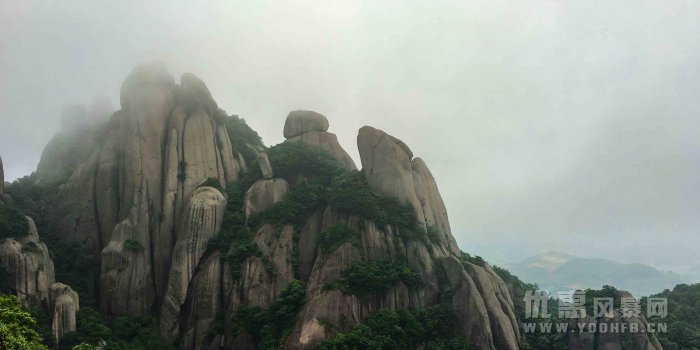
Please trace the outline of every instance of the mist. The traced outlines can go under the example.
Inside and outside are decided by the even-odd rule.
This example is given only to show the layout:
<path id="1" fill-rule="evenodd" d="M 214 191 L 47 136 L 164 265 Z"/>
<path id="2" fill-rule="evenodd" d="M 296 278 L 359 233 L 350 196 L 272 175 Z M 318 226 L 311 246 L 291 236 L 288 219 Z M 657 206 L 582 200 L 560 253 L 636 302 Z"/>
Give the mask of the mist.
<path id="1" fill-rule="evenodd" d="M 118 107 L 121 82 L 136 64 L 156 60 L 165 62 L 175 78 L 188 71 L 204 79 L 221 109 L 244 118 L 262 137 L 267 146 L 281 142 L 284 120 L 289 110 L 311 109 L 327 116 L 342 145 L 360 165 L 354 139 L 360 126 L 371 125 L 402 139 L 428 164 L 438 183 L 449 212 L 453 232 L 461 248 L 497 263 L 513 262 L 538 252 L 557 250 L 576 255 L 642 263 L 680 271 L 700 264 L 697 249 L 700 245 L 700 98 L 700 3 L 692 1 L 482 1 L 417 2 L 267 1 L 196 4 L 190 1 L 156 2 L 126 1 L 111 3 L 88 1 L 3 1 L 0 5 L 0 151 L 8 180 L 34 172 L 44 146 L 60 127 L 60 112 L 66 104 L 87 104 L 104 96 Z"/>

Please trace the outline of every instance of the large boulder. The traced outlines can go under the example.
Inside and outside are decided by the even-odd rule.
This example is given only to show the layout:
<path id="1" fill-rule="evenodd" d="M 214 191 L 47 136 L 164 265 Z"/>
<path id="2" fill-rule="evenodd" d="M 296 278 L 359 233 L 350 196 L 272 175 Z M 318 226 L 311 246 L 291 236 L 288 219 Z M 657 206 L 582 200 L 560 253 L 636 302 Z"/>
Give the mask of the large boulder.
<path id="1" fill-rule="evenodd" d="M 369 126 L 364 126 L 359 131 L 357 138 L 357 143 L 362 165 L 362 169 L 371 187 L 376 194 L 384 196 L 394 197 L 405 203 L 412 205 L 416 210 L 417 217 L 420 223 L 425 222 L 422 206 L 416 194 L 411 161 L 413 154 L 405 143 L 381 130 L 376 129 Z"/>
<path id="2" fill-rule="evenodd" d="M 78 294 L 65 284 L 55 282 L 54 265 L 46 245 L 40 241 L 38 232 L 34 222 L 30 217 L 25 217 L 27 221 L 27 232 L 25 236 L 17 237 L 6 237 L 0 241 L 0 267 L 7 275 L 7 290 L 1 292 L 8 292 L 16 296 L 27 307 L 34 307 L 44 309 L 51 319 L 51 326 L 56 344 L 64 334 L 76 331 L 76 314 L 79 309 L 79 299 Z"/>
<path id="3" fill-rule="evenodd" d="M 283 134 L 285 138 L 290 138 L 312 131 L 328 131 L 329 125 L 327 118 L 319 113 L 313 111 L 297 110 L 289 113 L 285 122 Z"/>
<path id="4" fill-rule="evenodd" d="M 257 153 L 257 159 L 261 172 L 263 179 L 271 179 L 274 177 L 274 173 L 272 168 L 268 157 L 266 153 L 261 151 Z"/>
<path id="5" fill-rule="evenodd" d="M 335 134 L 327 132 L 329 125 L 328 121 L 325 116 L 315 112 L 309 111 L 293 111 L 288 116 L 285 122 L 284 135 L 288 142 L 300 142 L 319 147 L 327 151 L 333 156 L 348 170 L 357 170 L 356 165 L 349 155 L 340 145 Z"/>
<path id="6" fill-rule="evenodd" d="M 27 236 L 19 237 L 10 237 L 0 240 L 0 267 L 6 271 L 7 275 L 8 289 L 26 305 L 35 305 L 49 302 L 51 284 L 55 283 L 54 266 L 47 247 L 40 240 L 34 221 L 27 216 Z"/>
<path id="7" fill-rule="evenodd" d="M 269 208 L 274 204 L 282 201 L 287 197 L 289 184 L 284 179 L 278 178 L 273 179 L 263 179 L 256 181 L 245 194 L 244 205 L 244 211 L 246 215 L 246 218 L 250 218 L 251 215 L 262 212 Z"/>
<path id="8" fill-rule="evenodd" d="M 52 318 L 52 330 L 54 335 L 55 343 L 58 344 L 60 340 L 65 334 L 76 331 L 77 324 L 76 317 L 79 310 L 79 296 L 71 287 L 61 283 L 55 283 L 51 286 L 50 297 L 51 295 L 50 307 Z"/>

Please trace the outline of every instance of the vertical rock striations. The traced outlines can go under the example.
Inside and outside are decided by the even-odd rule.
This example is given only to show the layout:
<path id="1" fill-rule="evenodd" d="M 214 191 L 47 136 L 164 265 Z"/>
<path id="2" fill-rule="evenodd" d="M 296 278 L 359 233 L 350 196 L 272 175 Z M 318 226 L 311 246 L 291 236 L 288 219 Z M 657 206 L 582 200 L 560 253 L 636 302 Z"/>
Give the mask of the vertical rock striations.
<path id="1" fill-rule="evenodd" d="M 47 248 L 45 244 L 41 242 L 34 222 L 31 218 L 27 217 L 27 235 L 23 237 L 10 237 L 0 240 L 0 265 L 7 273 L 8 288 L 26 305 L 35 305 L 49 302 L 51 285 L 55 282 L 54 267 Z"/>
<path id="2" fill-rule="evenodd" d="M 100 256 L 100 310 L 107 316 L 138 316 L 158 309 L 162 334 L 171 340 L 180 339 L 180 349 L 224 348 L 229 349 L 254 349 L 260 339 L 240 328 L 234 316 L 240 311 L 264 310 L 275 303 L 287 286 L 304 286 L 306 298 L 290 329 L 284 330 L 284 348 L 308 350 L 324 339 L 348 331 L 378 310 L 424 309 L 444 304 L 456 312 L 458 333 L 479 349 L 518 349 L 519 333 L 507 289 L 488 265 L 478 266 L 465 262 L 452 234 L 446 209 L 434 178 L 426 165 L 401 140 L 368 126 L 361 128 L 357 137 L 362 173 L 331 132 L 326 117 L 311 111 L 291 111 L 284 125 L 285 142 L 302 142 L 327 151 L 338 163 L 329 158 L 311 166 L 300 167 L 266 154 L 275 150 L 249 144 L 253 137 L 228 129 L 238 121 L 225 119 L 204 82 L 192 74 L 183 74 L 178 85 L 161 63 L 135 67 L 121 87 L 121 108 L 95 134 L 93 151 L 84 156 L 60 190 L 48 213 L 63 238 L 91 245 Z M 331 288 L 353 265 L 384 261 L 408 267 L 421 281 L 420 285 L 401 280 L 365 297 Z M 394 198 L 414 212 L 419 226 L 403 227 L 400 219 L 382 223 L 381 216 L 360 216 L 363 208 L 341 210 L 330 201 L 334 180 L 349 176 L 362 182 L 358 202 L 376 200 L 375 205 L 396 205 Z M 52 304 L 56 334 L 62 334 L 74 327 L 78 301 L 68 286 L 53 285 L 53 269 L 38 286 L 26 281 L 32 276 L 18 277 L 18 282 Z M 13 266 L 23 258 L 20 241 L 0 245 L 0 262 Z M 340 227 L 353 237 L 337 238 L 330 246 L 319 243 Z M 260 166 L 244 176 L 245 159 Z M 39 260 L 23 263 L 37 273 Z M 217 237 L 224 222 L 227 230 Z M 397 209 L 406 218 L 404 207 Z"/>
<path id="3" fill-rule="evenodd" d="M 183 223 L 188 215 L 188 204 L 200 184 L 210 178 L 221 186 L 236 181 L 243 167 L 239 153 L 235 155 L 225 126 L 221 122 L 225 115 L 217 106 L 205 84 L 193 74 L 183 74 L 178 86 L 162 64 L 154 63 L 136 67 L 123 83 L 121 90 L 121 109 L 113 114 L 108 123 L 99 131 L 100 135 L 94 150 L 75 170 L 59 194 L 56 207 L 51 214 L 63 237 L 92 245 L 96 251 L 101 251 L 101 274 L 100 278 L 101 310 L 108 315 L 139 315 L 150 311 L 155 303 L 164 301 L 177 237 L 189 235 Z"/>
<path id="4" fill-rule="evenodd" d="M 181 222 L 182 227 L 177 230 L 179 235 L 173 251 L 168 283 L 161 310 L 161 330 L 175 338 L 179 329 L 178 319 L 181 305 L 185 302 L 190 282 L 200 261 L 206 250 L 208 241 L 219 231 L 226 206 L 226 200 L 219 190 L 211 187 L 199 187 L 191 197 L 184 216 Z"/>
<path id="5" fill-rule="evenodd" d="M 34 222 L 30 217 L 25 217 L 27 221 L 27 232 L 25 236 L 19 237 L 7 237 L 0 241 L 0 267 L 7 275 L 7 291 L 16 296 L 27 306 L 43 308 L 51 318 L 51 327 L 56 345 L 64 334 L 76 331 L 76 315 L 79 308 L 79 301 L 78 294 L 64 284 L 55 282 L 54 265 L 46 245 L 40 239 Z"/>
<path id="6" fill-rule="evenodd" d="M 359 131 L 357 142 L 362 164 L 362 169 L 370 185 L 375 193 L 379 195 L 398 198 L 402 202 L 407 203 L 415 208 L 418 220 L 424 224 L 425 220 L 422 208 L 415 191 L 411 161 L 413 154 L 409 147 L 404 143 L 380 130 L 365 125 Z"/>
<path id="7" fill-rule="evenodd" d="M 54 283 L 51 287 L 50 296 L 51 294 L 51 300 L 49 309 L 52 310 L 52 329 L 54 336 L 56 345 L 66 333 L 74 332 L 77 326 L 76 317 L 79 307 L 79 298 L 78 294 L 65 284 L 59 283 Z"/>

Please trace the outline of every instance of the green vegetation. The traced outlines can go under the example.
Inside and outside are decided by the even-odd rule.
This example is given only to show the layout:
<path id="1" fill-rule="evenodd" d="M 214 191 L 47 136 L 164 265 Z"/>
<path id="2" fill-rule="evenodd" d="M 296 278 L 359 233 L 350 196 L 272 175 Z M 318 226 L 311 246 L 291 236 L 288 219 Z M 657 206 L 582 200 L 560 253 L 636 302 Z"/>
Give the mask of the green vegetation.
<path id="1" fill-rule="evenodd" d="M 478 256 L 472 256 L 469 254 L 465 252 L 461 251 L 461 260 L 464 262 L 468 262 L 475 265 L 480 266 L 484 266 L 486 263 L 484 259 L 482 257 Z"/>
<path id="2" fill-rule="evenodd" d="M 204 186 L 212 187 L 218 190 L 223 192 L 219 179 L 211 177 L 209 177 L 201 184 L 197 187 L 206 187 Z"/>
<path id="3" fill-rule="evenodd" d="M 285 142 L 269 148 L 267 152 L 268 157 L 276 177 L 282 177 L 291 183 L 295 183 L 302 178 L 324 185 L 328 185 L 334 177 L 344 173 L 345 169 L 340 164 L 331 154 L 319 147 L 309 145 L 302 142 Z"/>
<path id="4" fill-rule="evenodd" d="M 249 220 L 249 224 L 252 228 L 256 228 L 265 223 L 269 223 L 279 229 L 288 224 L 292 225 L 296 228 L 300 229 L 306 222 L 313 212 L 324 207 L 325 203 L 323 196 L 323 187 L 317 184 L 300 183 L 289 190 L 287 197 L 284 201 L 277 203 L 265 211 L 254 215 Z"/>
<path id="5" fill-rule="evenodd" d="M 264 212 L 252 216 L 248 223 L 252 229 L 257 229 L 261 224 L 269 223 L 279 230 L 285 225 L 292 225 L 294 229 L 293 238 L 295 243 L 292 260 L 294 267 L 298 267 L 298 243 L 301 229 L 313 213 L 324 208 L 327 204 L 328 188 L 333 178 L 345 171 L 335 158 L 323 149 L 300 142 L 286 142 L 269 148 L 267 152 L 268 158 L 277 177 L 281 177 L 293 185 L 284 201 L 276 204 Z"/>
<path id="6" fill-rule="evenodd" d="M 60 350 L 75 349 L 76 346 L 89 346 L 93 348 L 97 346 L 102 342 L 106 342 L 105 350 L 112 350 L 148 349 L 161 350 L 166 350 L 170 348 L 160 336 L 156 317 L 149 315 L 134 317 L 119 317 L 109 326 L 102 320 L 98 312 L 91 308 L 81 308 L 77 316 L 77 331 L 64 335 L 59 346 Z"/>
<path id="7" fill-rule="evenodd" d="M 245 192 L 262 176 L 256 159 L 249 164 L 249 171 L 241 176 L 239 181 L 228 185 L 226 190 L 229 201 L 220 233 L 209 242 L 209 248 L 225 252 L 225 258 L 231 265 L 234 277 L 238 277 L 241 264 L 248 258 L 254 256 L 263 257 L 259 249 L 251 240 L 252 232 L 264 224 L 272 224 L 278 231 L 285 225 L 292 225 L 294 229 L 294 241 L 298 241 L 301 228 L 313 213 L 330 205 L 338 211 L 359 216 L 362 221 L 374 221 L 381 230 L 390 225 L 405 239 L 418 239 L 429 244 L 428 232 L 418 225 L 414 209 L 409 204 L 403 204 L 396 198 L 378 196 L 372 193 L 364 175 L 358 171 L 346 171 L 336 159 L 323 149 L 300 142 L 286 142 L 267 149 L 267 155 L 276 176 L 283 178 L 292 184 L 286 199 L 274 205 L 266 211 L 251 216 L 246 223 L 243 211 Z M 324 233 L 320 243 L 326 252 L 330 252 L 352 236 L 347 232 L 341 232 L 336 229 Z M 430 234 L 439 239 L 440 232 L 433 228 Z M 296 265 L 299 253 L 295 251 L 292 262 Z"/>
<path id="8" fill-rule="evenodd" d="M 9 284 L 8 277 L 9 279 L 8 273 L 4 267 L 0 265 L 0 294 L 11 294 L 11 292 L 9 289 Z"/>
<path id="9" fill-rule="evenodd" d="M 534 291 L 538 289 L 536 284 L 525 283 L 516 276 L 504 269 L 497 266 L 492 266 L 495 273 L 503 279 L 509 290 L 514 306 L 514 310 L 519 323 L 526 322 L 526 314 L 524 297 L 527 291 Z M 522 332 L 521 350 L 564 350 L 568 349 L 568 340 L 565 334 L 554 332 L 549 333 L 537 332 Z M 532 321 L 547 323 L 567 322 L 569 319 L 560 320 L 556 312 L 558 301 L 551 297 L 548 301 L 549 318 L 540 318 Z"/>
<path id="10" fill-rule="evenodd" d="M 102 341 L 106 341 L 112 339 L 112 330 L 105 324 L 100 315 L 95 309 L 88 307 L 81 307 L 76 317 L 76 324 L 77 322 L 76 332 L 73 332 L 65 334 L 61 341 L 59 348 L 61 350 L 71 349 L 81 344 L 87 344 L 96 345 Z"/>
<path id="11" fill-rule="evenodd" d="M 98 294 L 98 279 L 100 272 L 100 264 L 98 259 L 92 252 L 91 248 L 84 244 L 63 239 L 54 234 L 42 236 L 42 241 L 47 245 L 54 263 L 55 274 L 57 280 L 69 285 L 79 294 L 81 310 L 85 307 L 91 307 L 96 308 L 98 305 L 97 292 Z"/>
<path id="12" fill-rule="evenodd" d="M 430 242 L 434 244 L 437 244 L 441 242 L 444 236 L 444 235 L 437 227 L 430 225 L 428 225 L 426 234 Z"/>
<path id="13" fill-rule="evenodd" d="M 664 318 L 659 318 L 655 317 L 649 318 L 649 322 L 667 322 L 668 333 L 657 333 L 660 343 L 665 350 L 683 350 L 700 349 L 700 283 L 698 284 L 680 284 L 675 286 L 673 290 L 666 290 L 650 297 L 668 298 L 668 317 Z M 642 300 L 643 305 L 642 310 L 646 310 L 647 297 Z"/>
<path id="14" fill-rule="evenodd" d="M 0 239 L 11 237 L 18 238 L 27 236 L 28 232 L 28 224 L 26 219 L 15 207 L 0 203 Z"/>
<path id="15" fill-rule="evenodd" d="M 318 242 L 319 246 L 324 253 L 331 253 L 344 243 L 350 241 L 355 241 L 359 240 L 360 232 L 344 224 L 337 224 L 327 228 L 320 232 Z"/>
<path id="16" fill-rule="evenodd" d="M 245 192 L 255 180 L 249 177 L 245 173 L 239 181 L 228 185 L 226 189 L 228 200 L 227 210 L 224 216 L 219 233 L 208 242 L 208 248 L 221 251 L 224 259 L 229 265 L 232 274 L 235 279 L 239 278 L 242 263 L 248 258 L 253 256 L 262 257 L 259 247 L 252 241 L 252 235 L 246 223 L 245 216 L 243 209 L 243 204 Z"/>
<path id="17" fill-rule="evenodd" d="M 110 350 L 144 349 L 157 350 L 165 350 L 169 349 L 164 339 L 160 336 L 157 317 L 153 315 L 146 315 L 135 317 L 119 317 L 111 325 L 113 336 L 105 349 Z"/>
<path id="18" fill-rule="evenodd" d="M 38 253 L 40 252 L 39 246 L 34 242 L 32 241 L 30 241 L 23 245 L 22 246 L 22 250 L 23 252 Z"/>
<path id="19" fill-rule="evenodd" d="M 403 282 L 408 288 L 416 288 L 421 287 L 424 283 L 419 275 L 407 267 L 394 261 L 384 260 L 376 260 L 372 261 L 360 261 L 353 263 L 349 269 L 344 272 L 342 277 L 335 281 L 324 286 L 325 290 L 334 289 L 339 289 L 344 293 L 364 297 L 376 293 L 380 293 L 395 285 L 399 282 Z"/>
<path id="20" fill-rule="evenodd" d="M 35 172 L 14 181 L 10 185 L 5 188 L 5 192 L 11 196 L 14 201 L 14 206 L 24 214 L 38 221 L 44 217 L 44 206 L 48 203 L 55 197 L 59 189 L 60 183 L 55 183 L 48 185 L 39 185 L 35 184 L 38 178 Z M 39 229 L 39 224 L 37 221 L 37 226 Z"/>
<path id="21" fill-rule="evenodd" d="M 34 328 L 39 334 L 43 340 L 43 344 L 49 347 L 53 347 L 53 342 L 54 338 L 52 329 L 51 328 L 51 318 L 44 309 L 41 305 L 37 305 L 31 307 L 27 310 L 30 314 L 32 318 L 37 322 Z"/>
<path id="22" fill-rule="evenodd" d="M 422 310 L 401 310 L 395 311 L 381 310 L 369 316 L 365 322 L 357 325 L 348 333 L 338 333 L 335 338 L 325 340 L 316 347 L 317 350 L 366 349 L 387 350 L 394 349 L 398 350 L 413 349 L 452 350 L 463 350 L 472 349 L 463 338 L 458 336 L 457 327 L 457 320 L 453 309 L 445 304 Z"/>
<path id="23" fill-rule="evenodd" d="M 414 209 L 408 204 L 401 203 L 397 198 L 377 196 L 372 191 L 365 176 L 359 171 L 348 171 L 333 179 L 328 190 L 328 202 L 335 208 L 346 213 L 356 215 L 366 220 L 375 222 L 381 229 L 389 225 L 396 227 L 401 237 L 408 239 L 419 239 L 427 243 L 427 232 L 419 227 Z"/>
<path id="24" fill-rule="evenodd" d="M 71 242 L 61 238 L 56 234 L 57 230 L 54 222 L 50 222 L 45 209 L 53 202 L 59 189 L 60 183 L 54 183 L 50 185 L 36 185 L 37 175 L 35 173 L 14 181 L 5 191 L 12 196 L 16 207 L 22 214 L 12 208 L 14 221 L 19 224 L 21 219 L 23 237 L 27 232 L 27 222 L 21 214 L 34 218 L 42 242 L 46 244 L 54 263 L 56 279 L 71 286 L 80 296 L 81 306 L 97 307 L 97 281 L 100 266 L 98 258 L 89 246 L 76 242 Z M 7 232 L 0 224 L 0 238 Z M 0 204 L 0 222 L 2 219 L 3 205 Z M 24 246 L 25 251 L 32 251 L 34 247 Z"/>
<path id="25" fill-rule="evenodd" d="M 305 302 L 305 287 L 302 281 L 296 280 L 292 280 L 287 287 L 283 290 L 278 298 L 266 309 L 254 306 L 242 306 L 238 311 L 233 318 L 233 324 L 237 331 L 245 331 L 255 339 L 258 344 L 257 348 L 263 350 L 283 349 L 284 341 L 290 332 L 297 314 Z"/>
<path id="26" fill-rule="evenodd" d="M 36 322 L 28 312 L 22 309 L 22 304 L 15 296 L 0 295 L 0 349 L 5 350 L 49 350 L 43 343 L 41 336 L 34 329 L 36 326 Z"/>
<path id="27" fill-rule="evenodd" d="M 494 265 L 492 268 L 497 275 L 503 280 L 508 287 L 514 306 L 515 315 L 518 316 L 520 320 L 523 320 L 525 315 L 525 304 L 524 300 L 525 294 L 529 289 L 533 291 L 538 289 L 538 285 L 523 282 L 519 278 L 508 271 L 500 267 Z"/>
<path id="28" fill-rule="evenodd" d="M 247 164 L 250 165 L 256 158 L 255 150 L 250 147 L 264 147 L 261 139 L 257 132 L 248 126 L 244 119 L 240 118 L 235 115 L 229 117 L 223 116 L 218 118 L 218 122 L 223 124 L 227 131 L 234 153 L 241 153 Z"/>
<path id="29" fill-rule="evenodd" d="M 124 251 L 134 252 L 138 252 L 142 250 L 143 246 L 136 240 L 130 239 L 128 239 L 123 242 L 122 247 Z"/>

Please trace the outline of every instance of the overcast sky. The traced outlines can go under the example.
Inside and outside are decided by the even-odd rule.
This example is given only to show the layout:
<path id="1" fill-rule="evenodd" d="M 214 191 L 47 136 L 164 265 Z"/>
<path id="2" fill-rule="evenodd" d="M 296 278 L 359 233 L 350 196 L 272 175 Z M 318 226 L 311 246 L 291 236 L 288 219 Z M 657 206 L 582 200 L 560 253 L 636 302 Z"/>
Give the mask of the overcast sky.
<path id="1" fill-rule="evenodd" d="M 193 1 L 111 1 L 5 1 L 0 2 L 0 149 L 7 178 L 14 179 L 34 171 L 44 145 L 59 128 L 62 105 L 89 102 L 103 94 L 118 106 L 120 84 L 135 64 L 155 60 L 165 61 L 174 77 L 192 71 L 207 83 L 215 99 L 225 111 L 244 117 L 269 146 L 281 142 L 284 119 L 290 110 L 309 109 L 325 114 L 343 146 L 359 161 L 354 138 L 362 125 L 375 126 L 405 141 L 432 169 L 447 205 L 453 231 L 462 249 L 503 264 L 546 250 L 680 269 L 700 265 L 700 71 L 700 1 L 517 1 L 317 1 L 313 2 L 239 1 L 197 3 Z"/>

